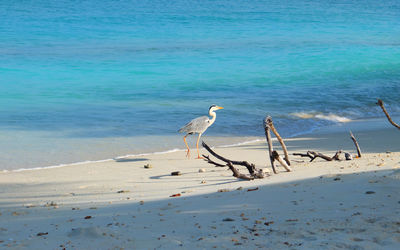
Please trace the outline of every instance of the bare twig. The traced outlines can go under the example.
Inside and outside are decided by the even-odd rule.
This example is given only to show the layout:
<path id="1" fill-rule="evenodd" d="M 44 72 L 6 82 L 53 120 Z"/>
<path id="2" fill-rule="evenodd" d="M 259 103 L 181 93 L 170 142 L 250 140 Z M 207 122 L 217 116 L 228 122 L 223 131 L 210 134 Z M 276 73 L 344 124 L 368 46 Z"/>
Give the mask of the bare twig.
<path id="1" fill-rule="evenodd" d="M 267 117 L 266 117 L 265 121 L 268 125 L 273 133 L 274 133 L 281 145 L 285 155 L 284 159 L 289 167 L 290 165 L 289 157 L 288 152 L 286 146 L 282 138 L 276 129 L 274 125 L 271 117 L 269 116 Z"/>
<path id="2" fill-rule="evenodd" d="M 315 159 L 319 157 L 326 160 L 327 161 L 340 160 L 339 157 L 342 152 L 340 149 L 339 151 L 337 151 L 333 157 L 330 157 L 318 152 L 312 151 L 307 151 L 307 153 L 306 154 L 300 153 L 293 153 L 293 155 L 295 155 L 303 157 L 308 157 L 310 158 L 310 162 L 314 161 Z"/>
<path id="3" fill-rule="evenodd" d="M 272 153 L 274 159 L 278 161 L 288 172 L 291 172 L 292 170 L 287 164 L 280 156 L 277 151 L 274 150 Z"/>
<path id="4" fill-rule="evenodd" d="M 332 160 L 340 161 L 339 157 L 342 152 L 342 150 L 338 150 L 332 158 Z"/>
<path id="5" fill-rule="evenodd" d="M 242 174 L 235 168 L 231 162 L 228 162 L 227 165 L 232 172 L 233 172 L 233 176 L 240 179 L 249 180 L 254 180 L 254 177 L 252 176 L 250 177 L 244 174 Z"/>
<path id="6" fill-rule="evenodd" d="M 350 135 L 352 140 L 354 143 L 357 150 L 358 158 L 362 157 L 361 156 L 361 151 L 358 143 L 352 132 L 350 130 Z"/>
<path id="7" fill-rule="evenodd" d="M 327 161 L 332 161 L 333 159 L 334 158 L 325 155 L 321 153 L 313 151 L 309 151 L 310 154 L 314 156 L 314 157 L 310 162 L 314 160 L 318 157 L 325 159 Z"/>
<path id="8" fill-rule="evenodd" d="M 382 100 L 380 99 L 377 100 L 379 101 L 375 104 L 379 105 L 385 114 L 389 122 L 394 126 L 399 129 L 400 129 L 400 125 L 396 124 L 391 118 L 387 111 L 386 112 L 386 107 L 385 109 L 384 104 Z"/>
<path id="9" fill-rule="evenodd" d="M 306 154 L 300 153 L 293 153 L 293 155 L 298 156 L 305 157 L 309 157 L 312 161 L 315 157 L 309 153 L 311 152 L 309 151 L 308 150 Z"/>
<path id="10" fill-rule="evenodd" d="M 264 121 L 264 127 L 266 138 L 268 144 L 269 156 L 273 172 L 276 174 L 277 173 L 275 168 L 273 154 L 272 156 L 273 148 L 272 141 L 270 133 L 270 128 L 267 121 L 268 117 L 266 117 Z"/>
<path id="11" fill-rule="evenodd" d="M 207 162 L 216 166 L 217 167 L 225 167 L 228 165 L 226 164 L 221 164 L 211 160 L 207 154 L 207 156 L 203 154 L 202 156 L 206 159 L 204 160 L 207 160 Z"/>
<path id="12" fill-rule="evenodd" d="M 230 162 L 235 165 L 238 165 L 245 166 L 248 170 L 251 176 L 255 176 L 256 175 L 255 166 L 254 164 L 251 164 L 246 161 L 233 161 L 228 159 L 224 157 L 219 155 L 212 150 L 203 140 L 202 143 L 202 144 L 204 148 L 208 151 L 215 157 L 227 163 Z"/>

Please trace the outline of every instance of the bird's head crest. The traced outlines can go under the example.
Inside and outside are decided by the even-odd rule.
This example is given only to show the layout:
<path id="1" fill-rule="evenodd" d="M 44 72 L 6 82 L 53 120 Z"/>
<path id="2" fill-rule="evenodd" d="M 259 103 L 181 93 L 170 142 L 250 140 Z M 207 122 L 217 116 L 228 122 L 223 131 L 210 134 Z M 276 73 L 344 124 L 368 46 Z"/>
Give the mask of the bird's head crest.
<path id="1" fill-rule="evenodd" d="M 223 109 L 223 107 L 218 106 L 214 104 L 210 106 L 209 111 L 214 110 Z"/>

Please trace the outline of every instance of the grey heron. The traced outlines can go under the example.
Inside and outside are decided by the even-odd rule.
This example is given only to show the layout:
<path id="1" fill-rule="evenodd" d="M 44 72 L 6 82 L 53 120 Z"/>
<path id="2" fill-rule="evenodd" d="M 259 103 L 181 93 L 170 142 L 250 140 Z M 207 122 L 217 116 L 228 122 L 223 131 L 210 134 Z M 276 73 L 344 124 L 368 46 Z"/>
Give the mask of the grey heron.
<path id="1" fill-rule="evenodd" d="M 206 116 L 202 116 L 194 119 L 181 128 L 179 130 L 180 133 L 186 133 L 186 134 L 183 138 L 186 146 L 187 148 L 187 153 L 186 155 L 189 159 L 190 155 L 190 150 L 186 140 L 186 138 L 188 135 L 197 133 L 198 135 L 196 146 L 198 154 L 197 160 L 198 159 L 202 159 L 202 157 L 200 157 L 199 149 L 198 144 L 199 146 L 199 141 L 201 136 L 207 129 L 210 126 L 215 122 L 216 118 L 216 114 L 214 111 L 221 109 L 223 109 L 224 108 L 216 105 L 212 105 L 209 109 L 209 114 L 212 118 L 210 120 L 210 118 Z"/>

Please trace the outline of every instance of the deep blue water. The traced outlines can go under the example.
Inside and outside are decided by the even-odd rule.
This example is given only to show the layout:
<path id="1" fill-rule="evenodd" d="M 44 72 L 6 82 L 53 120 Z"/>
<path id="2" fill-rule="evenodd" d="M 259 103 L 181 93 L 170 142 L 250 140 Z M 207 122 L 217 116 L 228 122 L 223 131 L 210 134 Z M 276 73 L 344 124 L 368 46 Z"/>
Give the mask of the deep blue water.
<path id="1" fill-rule="evenodd" d="M 400 1 L 389 0 L 343 1 L 314 0 L 308 1 L 287 0 L 243 1 L 94 1 L 0 1 L 0 137 L 4 138 L 0 158 L 1 168 L 9 168 L 9 154 L 15 154 L 19 160 L 12 167 L 24 167 L 31 157 L 43 158 L 48 149 L 60 148 L 51 160 L 45 162 L 35 161 L 35 166 L 58 163 L 73 161 L 89 159 L 92 152 L 85 148 L 89 139 L 112 141 L 117 149 L 112 154 L 127 153 L 117 148 L 144 148 L 143 142 L 130 144 L 117 138 L 149 137 L 145 142 L 155 146 L 157 136 L 177 136 L 177 130 L 192 118 L 206 114 L 209 106 L 214 103 L 225 107 L 218 115 L 217 121 L 206 133 L 215 136 L 262 136 L 261 122 L 266 114 L 272 115 L 283 136 L 289 136 L 330 124 L 337 118 L 360 119 L 381 116 L 381 112 L 374 104 L 376 98 L 383 98 L 390 112 L 398 113 L 400 109 Z M 174 140 L 157 147 L 166 150 L 181 144 Z M 33 156 L 27 156 L 24 152 L 31 151 L 33 146 L 41 149 Z M 74 140 L 71 147 L 63 148 L 64 140 Z M 111 155 L 104 152 L 95 157 L 100 158 Z M 75 148 L 79 148 L 79 155 L 74 153 Z"/>

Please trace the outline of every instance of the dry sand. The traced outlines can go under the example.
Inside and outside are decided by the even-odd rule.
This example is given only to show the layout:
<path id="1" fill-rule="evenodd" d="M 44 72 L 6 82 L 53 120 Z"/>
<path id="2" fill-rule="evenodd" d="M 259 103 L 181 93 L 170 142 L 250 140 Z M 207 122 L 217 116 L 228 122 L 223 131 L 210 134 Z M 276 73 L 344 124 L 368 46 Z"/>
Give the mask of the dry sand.
<path id="1" fill-rule="evenodd" d="M 49 169 L 15 172 L 0 172 L 0 248 L 23 249 L 201 249 L 254 249 L 258 248 L 287 249 L 400 249 L 400 132 L 393 128 L 355 133 L 364 152 L 363 158 L 350 161 L 330 162 L 318 159 L 310 163 L 308 159 L 291 156 L 293 172 L 285 172 L 282 167 L 278 167 L 279 173 L 260 180 L 248 181 L 237 180 L 227 168 L 217 168 L 201 160 L 186 159 L 183 151 L 164 154 L 159 154 Z M 346 133 L 337 132 L 287 140 L 289 152 L 304 152 L 309 149 L 317 150 L 330 155 L 337 149 L 342 149 L 355 153 L 354 146 Z M 259 167 L 270 168 L 267 153 L 266 143 L 262 141 L 225 148 L 214 148 L 217 152 L 229 158 L 253 162 Z M 172 171 L 180 171 L 183 175 L 171 176 Z M 144 164 L 151 164 L 151 168 L 144 168 Z"/>

